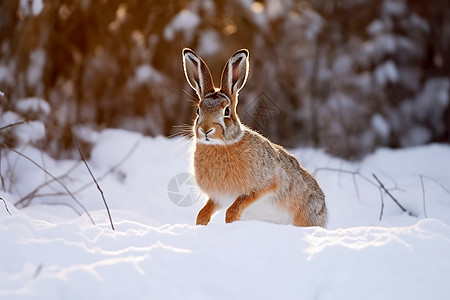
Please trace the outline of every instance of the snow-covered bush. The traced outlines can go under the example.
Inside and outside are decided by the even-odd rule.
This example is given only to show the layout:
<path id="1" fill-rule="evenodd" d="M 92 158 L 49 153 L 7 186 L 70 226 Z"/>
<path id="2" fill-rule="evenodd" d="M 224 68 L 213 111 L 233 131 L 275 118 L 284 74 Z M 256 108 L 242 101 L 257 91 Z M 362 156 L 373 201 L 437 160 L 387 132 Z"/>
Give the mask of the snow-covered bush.
<path id="1" fill-rule="evenodd" d="M 29 144 L 38 145 L 38 143 L 46 137 L 46 129 L 44 123 L 50 114 L 50 107 L 45 100 L 38 98 L 26 98 L 17 100 L 14 106 L 11 110 L 7 110 L 3 111 L 4 108 L 0 107 L 0 142 L 5 143 L 10 146 L 16 146 Z M 3 94 L 2 98 L 5 99 Z"/>

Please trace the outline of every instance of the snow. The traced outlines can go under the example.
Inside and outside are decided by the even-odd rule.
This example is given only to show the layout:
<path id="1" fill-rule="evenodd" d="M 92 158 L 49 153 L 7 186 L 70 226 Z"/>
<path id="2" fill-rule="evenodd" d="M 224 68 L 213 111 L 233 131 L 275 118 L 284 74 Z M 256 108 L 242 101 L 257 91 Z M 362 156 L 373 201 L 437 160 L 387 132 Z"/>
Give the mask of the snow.
<path id="1" fill-rule="evenodd" d="M 415 27 L 420 29 L 424 32 L 428 33 L 430 32 L 430 28 L 428 24 L 425 19 L 414 13 L 411 13 L 409 20 Z"/>
<path id="2" fill-rule="evenodd" d="M 315 41 L 316 39 L 319 35 L 324 26 L 324 22 L 323 18 L 312 10 L 307 10 L 302 12 L 302 15 L 305 19 L 308 25 L 305 34 L 309 41 Z"/>
<path id="3" fill-rule="evenodd" d="M 239 9 L 242 9 L 245 13 L 246 11 L 246 17 L 248 17 L 251 22 L 261 30 L 264 31 L 267 29 L 267 25 L 268 19 L 266 13 L 265 15 L 265 10 L 266 10 L 265 6 L 262 2 L 258 2 L 250 0 L 238 0 L 237 3 L 239 5 Z"/>
<path id="4" fill-rule="evenodd" d="M 27 97 L 29 98 L 19 99 L 16 103 L 16 107 L 17 111 L 23 114 L 34 112 L 32 113 L 39 113 L 45 115 L 43 116 L 47 116 L 49 115 L 51 111 L 50 106 L 48 102 L 41 98 L 33 97 Z"/>
<path id="5" fill-rule="evenodd" d="M 353 65 L 352 67 L 353 62 L 350 56 L 343 54 L 345 55 L 341 55 L 336 58 L 333 65 L 333 70 L 338 74 L 347 74 L 351 72 L 353 67 Z"/>
<path id="6" fill-rule="evenodd" d="M 375 36 L 382 33 L 384 30 L 384 25 L 382 21 L 378 19 L 376 19 L 369 24 L 367 28 L 367 31 L 370 35 Z"/>
<path id="7" fill-rule="evenodd" d="M 19 115 L 15 113 L 10 111 L 5 111 L 7 112 L 1 112 L 0 117 L 0 127 L 4 127 L 13 124 L 22 120 L 20 116 Z"/>
<path id="8" fill-rule="evenodd" d="M 389 60 L 378 66 L 375 70 L 375 74 L 374 75 L 377 83 L 381 86 L 385 86 L 388 82 L 394 83 L 398 81 L 399 75 L 398 77 L 398 72 L 396 66 L 394 62 L 390 60 Z"/>
<path id="9" fill-rule="evenodd" d="M 216 31 L 210 30 L 203 30 L 199 36 L 199 44 L 197 48 L 197 52 L 202 56 L 211 56 L 219 52 L 222 48 L 222 44 L 219 36 Z"/>
<path id="10" fill-rule="evenodd" d="M 137 67 L 135 74 L 135 79 L 138 84 L 144 84 L 150 81 L 157 83 L 162 83 L 164 79 L 163 75 L 160 73 L 150 65 L 148 64 L 144 64 Z"/>
<path id="11" fill-rule="evenodd" d="M 12 72 L 6 66 L 2 65 L 0 67 L 0 83 L 5 84 L 12 84 L 14 81 L 13 77 L 11 74 Z"/>
<path id="12" fill-rule="evenodd" d="M 371 120 L 371 124 L 375 131 L 379 136 L 385 140 L 389 140 L 388 139 L 390 132 L 390 130 L 388 122 L 379 114 L 375 114 L 372 118 Z"/>
<path id="13" fill-rule="evenodd" d="M 46 133 L 45 125 L 40 121 L 28 121 L 27 123 L 20 126 L 17 126 L 12 129 L 14 131 L 14 135 L 17 136 L 21 144 L 25 144 L 37 142 L 38 141 L 45 137 Z"/>
<path id="14" fill-rule="evenodd" d="M 184 9 L 177 14 L 167 26 L 164 30 L 163 34 L 166 41 L 173 41 L 177 32 L 182 32 L 185 40 L 187 41 L 191 41 L 193 37 L 195 29 L 199 26 L 201 21 L 199 16 L 190 10 Z"/>
<path id="15" fill-rule="evenodd" d="M 383 10 L 389 15 L 395 16 L 398 17 L 406 13 L 407 8 L 404 0 L 386 0 L 384 1 L 383 2 Z"/>
<path id="16" fill-rule="evenodd" d="M 42 82 L 44 69 L 46 62 L 46 53 L 44 49 L 42 48 L 37 48 L 37 49 L 31 52 L 29 60 L 30 60 L 29 64 L 28 65 L 28 72 L 26 73 L 27 79 L 27 84 L 32 87 L 36 86 L 38 83 Z"/>
<path id="17" fill-rule="evenodd" d="M 55 176 L 61 176 L 71 169 L 70 174 L 61 179 L 87 209 L 96 225 L 92 225 L 86 213 L 68 195 L 38 196 L 62 191 L 61 186 L 54 182 L 38 191 L 30 207 L 18 209 L 13 204 L 50 178 L 32 163 L 14 154 L 2 151 L 1 172 L 4 182 L 0 194 L 12 216 L 0 205 L 0 299 L 175 299 L 388 299 L 447 299 L 449 294 L 450 251 L 450 146 L 437 144 L 399 150 L 380 149 L 359 163 L 334 158 L 317 149 L 295 149 L 291 151 L 307 169 L 314 173 L 325 194 L 330 217 L 328 228 L 304 228 L 253 221 L 246 221 L 224 224 L 224 212 L 217 213 L 208 226 L 194 226 L 196 214 L 206 200 L 182 174 L 191 173 L 190 158 L 191 145 L 187 139 L 148 138 L 136 133 L 110 129 L 91 136 L 96 140 L 89 162 L 109 205 L 116 231 L 112 230 L 99 192 L 92 183 L 87 189 L 77 190 L 92 182 L 84 166 L 73 160 L 54 160 L 31 146 L 19 149 Z M 179 187 L 180 193 L 192 193 L 192 205 L 176 205 L 170 198 L 174 178 L 187 184 Z M 403 212 L 386 194 L 382 198 L 371 173 L 378 177 L 410 214 Z M 385 202 L 380 220 L 381 199 Z M 383 131 L 382 121 L 378 120 L 378 127 Z"/>
<path id="18" fill-rule="evenodd" d="M 20 0 L 20 7 L 21 11 L 27 15 L 39 15 L 43 8 L 43 1 L 41 0 Z"/>
<path id="19" fill-rule="evenodd" d="M 288 7 L 287 3 L 289 2 L 282 0 L 268 0 L 270 1 L 265 1 L 265 5 L 268 7 L 265 10 L 267 17 L 269 21 L 274 21 L 278 19 L 283 18 L 286 14 L 286 7 Z"/>
<path id="20" fill-rule="evenodd" d="M 373 49 L 370 49 L 372 52 L 374 56 L 381 56 L 381 57 L 386 54 L 394 54 L 397 49 L 397 43 L 396 38 L 397 37 L 392 34 L 383 34 L 376 37 L 374 42 L 375 44 Z"/>

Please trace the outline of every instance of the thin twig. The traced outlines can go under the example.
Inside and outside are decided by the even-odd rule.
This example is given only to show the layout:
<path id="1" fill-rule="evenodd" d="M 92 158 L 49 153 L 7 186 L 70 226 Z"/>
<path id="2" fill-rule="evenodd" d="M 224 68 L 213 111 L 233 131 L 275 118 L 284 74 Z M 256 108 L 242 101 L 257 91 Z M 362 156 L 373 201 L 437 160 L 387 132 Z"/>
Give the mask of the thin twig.
<path id="1" fill-rule="evenodd" d="M 353 183 L 355 190 L 355 192 L 359 202 L 361 202 L 360 193 L 356 178 L 359 177 L 363 179 L 372 185 L 378 188 L 378 185 L 367 177 L 362 174 L 358 171 L 354 171 L 346 170 L 339 169 L 326 167 L 321 167 L 323 168 L 318 168 L 313 172 L 316 173 L 319 171 L 330 171 L 348 174 L 352 175 Z"/>
<path id="2" fill-rule="evenodd" d="M 55 192 L 53 193 L 49 193 L 35 194 L 31 195 L 32 197 L 32 199 L 40 198 L 64 196 L 67 195 L 66 193 L 62 192 Z M 29 205 L 30 199 L 26 204 L 22 204 L 22 207 L 25 207 Z M 75 195 L 77 194 L 75 192 L 71 192 Z"/>
<path id="3" fill-rule="evenodd" d="M 356 175 L 358 174 L 354 174 L 352 175 L 353 179 L 353 182 L 355 189 L 356 194 L 359 202 L 361 202 L 360 194 L 356 179 Z"/>
<path id="4" fill-rule="evenodd" d="M 389 188 L 390 191 L 400 191 L 405 192 L 405 190 L 398 187 L 398 184 L 396 180 L 389 174 L 381 170 L 379 170 L 377 171 L 381 173 L 381 174 L 389 179 L 393 182 L 394 186 L 393 188 Z"/>
<path id="5" fill-rule="evenodd" d="M 1 200 L 2 200 L 4 204 L 6 211 L 10 214 L 8 215 L 12 216 L 11 212 L 9 210 L 6 202 L 5 199 L 4 200 L 1 196 L 0 199 Z"/>
<path id="6" fill-rule="evenodd" d="M 20 121 L 4 126 L 0 128 L 0 131 L 4 130 L 11 127 L 15 127 L 15 126 L 27 123 L 29 122 L 27 120 L 23 120 L 21 121 Z"/>
<path id="7" fill-rule="evenodd" d="M 135 143 L 125 155 L 118 163 L 113 166 L 102 175 L 97 178 L 97 181 L 101 181 L 111 173 L 115 171 L 120 165 L 126 161 L 129 157 L 136 149 L 141 140 L 137 140 Z M 88 187 L 96 183 L 92 181 L 90 181 L 76 190 L 75 189 L 74 194 L 78 194 L 80 192 L 84 190 Z"/>
<path id="8" fill-rule="evenodd" d="M 43 265 L 41 264 L 39 265 L 38 265 L 34 273 L 33 278 L 34 279 L 36 279 L 38 277 L 42 270 L 43 269 Z"/>
<path id="9" fill-rule="evenodd" d="M 320 167 L 322 168 L 318 168 L 313 172 L 316 173 L 319 171 L 331 171 L 349 174 L 361 177 L 363 179 L 369 183 L 376 187 L 378 187 L 378 185 L 367 177 L 360 173 L 361 172 L 355 171 L 345 170 L 334 168 L 324 167 Z"/>
<path id="10" fill-rule="evenodd" d="M 50 193 L 36 194 L 40 189 L 52 183 L 54 181 L 51 179 L 43 183 L 21 199 L 16 203 L 14 205 L 24 202 L 32 196 L 33 199 L 43 197 L 48 197 L 61 196 L 66 194 L 61 192 Z M 99 182 L 105 178 L 114 171 L 129 158 L 130 155 L 134 152 L 141 140 L 137 140 L 135 143 L 119 162 L 117 163 L 101 175 L 102 176 L 97 177 L 97 181 Z M 71 192 L 76 195 L 95 183 L 94 181 L 89 181 L 89 182 L 80 187 L 74 191 Z M 57 178 L 61 180 L 70 175 L 70 174 L 78 165 L 82 161 L 79 161 L 69 170 L 64 174 Z M 21 204 L 24 206 L 29 205 L 27 204 Z"/>
<path id="11" fill-rule="evenodd" d="M 334 168 L 324 167 L 322 168 L 318 168 L 313 172 L 316 173 L 319 171 L 332 171 L 336 172 L 349 174 L 353 176 L 353 182 L 358 198 L 359 196 L 359 191 L 355 177 L 358 176 L 377 188 L 384 191 L 400 208 L 404 212 L 408 212 L 412 216 L 417 216 L 411 212 L 406 210 L 399 202 L 390 192 L 374 173 L 371 175 L 376 179 L 377 183 L 371 180 L 357 171 L 343 170 Z M 384 198 L 381 198 L 382 204 L 380 215 L 380 221 L 383 215 L 384 205 Z M 394 189 L 398 189 L 397 187 Z"/>
<path id="12" fill-rule="evenodd" d="M 433 178 L 429 176 L 420 174 L 418 175 L 421 176 L 423 178 L 430 180 L 439 186 L 448 194 L 450 194 L 450 190 L 442 184 Z"/>
<path id="13" fill-rule="evenodd" d="M 14 204 L 16 207 L 18 204 L 22 204 L 22 207 L 25 207 L 29 205 L 31 201 L 31 199 L 35 197 L 37 192 L 42 188 L 54 182 L 55 180 L 51 178 L 51 179 L 48 180 L 41 184 L 36 187 L 31 192 L 24 196 L 15 203 Z M 69 176 L 72 171 L 74 171 L 79 164 L 81 162 L 76 162 L 66 173 L 58 177 L 59 180 L 63 180 L 64 178 Z M 75 195 L 77 193 L 75 192 L 71 192 Z M 26 204 L 23 203 L 27 202 L 26 203 Z M 59 193 L 54 193 L 57 194 Z"/>
<path id="14" fill-rule="evenodd" d="M 6 144 L 0 142 L 2 146 L 7 148 L 14 152 L 20 156 L 28 160 L 29 161 L 48 175 L 55 181 L 63 187 L 64 189 L 75 202 L 82 208 L 89 218 L 93 225 L 95 225 L 95 223 L 87 210 L 81 202 L 79 202 L 73 194 L 62 181 L 61 181 L 46 170 L 32 159 L 29 157 L 23 154 L 11 147 Z"/>
<path id="15" fill-rule="evenodd" d="M 78 216 L 82 216 L 82 214 L 78 211 L 71 205 L 67 203 L 53 203 L 47 202 L 44 202 L 40 203 L 41 205 L 58 206 L 66 206 L 72 209 Z"/>
<path id="16" fill-rule="evenodd" d="M 47 169 L 46 163 L 45 161 L 44 154 L 42 150 L 43 149 L 38 149 L 40 150 L 39 152 L 42 164 L 42 167 L 45 169 Z M 44 180 L 48 180 L 46 173 L 44 176 Z"/>
<path id="17" fill-rule="evenodd" d="M 423 179 L 423 176 L 421 175 L 419 176 L 420 178 L 421 183 L 422 191 L 423 207 L 424 213 L 425 218 L 427 218 L 426 206 L 425 191 Z"/>
<path id="18" fill-rule="evenodd" d="M 20 195 L 20 191 L 17 187 L 17 180 L 14 175 L 14 172 L 20 159 L 20 156 L 16 156 L 14 160 L 9 156 L 11 155 L 5 155 L 7 164 L 6 172 L 5 177 L 9 179 L 9 182 L 8 193 Z"/>
<path id="19" fill-rule="evenodd" d="M 110 212 L 108 205 L 104 196 L 104 194 L 98 183 L 89 166 L 82 151 L 81 147 L 75 134 L 73 133 L 72 133 L 75 143 L 79 152 L 81 156 L 81 158 L 85 165 L 89 173 L 96 185 L 100 193 L 107 211 L 107 212 L 110 222 L 112 230 L 115 230 Z"/>
<path id="20" fill-rule="evenodd" d="M 384 210 L 384 199 L 383 192 L 381 188 L 379 188 L 381 201 L 381 205 L 380 214 L 379 221 L 381 222 L 383 216 Z"/>
<path id="21" fill-rule="evenodd" d="M 415 216 L 414 214 L 406 210 L 399 202 L 389 191 L 384 185 L 373 172 L 372 175 L 378 183 L 379 185 L 385 192 L 399 207 L 403 212 L 408 212 L 411 216 Z"/>
<path id="22" fill-rule="evenodd" d="M 6 192 L 6 187 L 4 178 L 1 169 L 2 171 L 2 148 L 0 148 L 0 176 L 1 186 L 2 190 Z"/>

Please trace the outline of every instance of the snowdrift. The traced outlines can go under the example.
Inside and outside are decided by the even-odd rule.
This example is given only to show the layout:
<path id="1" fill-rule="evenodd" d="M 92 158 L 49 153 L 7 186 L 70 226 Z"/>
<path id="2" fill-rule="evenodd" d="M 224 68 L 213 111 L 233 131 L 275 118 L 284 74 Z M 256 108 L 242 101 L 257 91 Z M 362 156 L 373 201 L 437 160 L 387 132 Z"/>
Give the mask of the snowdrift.
<path id="1" fill-rule="evenodd" d="M 221 299 L 448 299 L 450 295 L 450 226 L 450 195 L 448 189 L 450 178 L 450 147 L 446 145 L 432 145 L 402 150 L 380 150 L 359 163 L 351 163 L 331 157 L 319 150 L 297 149 L 292 151 L 306 168 L 315 174 L 325 193 L 330 216 L 328 229 L 316 228 L 301 228 L 253 221 L 224 224 L 224 214 L 219 212 L 208 226 L 194 226 L 194 219 L 206 198 L 188 182 L 179 182 L 180 174 L 189 174 L 189 142 L 183 139 L 147 138 L 137 134 L 119 130 L 107 130 L 94 137 L 97 141 L 89 163 L 101 186 L 109 205 L 116 230 L 112 230 L 98 190 L 92 185 L 81 188 L 92 181 L 83 165 L 70 160 L 56 161 L 32 148 L 19 149 L 25 154 L 42 165 L 55 176 L 62 176 L 63 181 L 89 213 L 96 225 L 92 224 L 87 214 L 54 182 L 38 190 L 30 206 L 18 210 L 14 205 L 50 178 L 30 162 L 12 153 L 2 156 L 2 174 L 9 174 L 4 184 L 8 192 L 0 192 L 11 214 L 0 204 L 0 299 L 7 299 Z M 376 175 L 389 191 L 405 208 L 405 213 L 377 186 L 372 173 Z M 190 197 L 191 203 L 174 201 L 170 193 Z"/>

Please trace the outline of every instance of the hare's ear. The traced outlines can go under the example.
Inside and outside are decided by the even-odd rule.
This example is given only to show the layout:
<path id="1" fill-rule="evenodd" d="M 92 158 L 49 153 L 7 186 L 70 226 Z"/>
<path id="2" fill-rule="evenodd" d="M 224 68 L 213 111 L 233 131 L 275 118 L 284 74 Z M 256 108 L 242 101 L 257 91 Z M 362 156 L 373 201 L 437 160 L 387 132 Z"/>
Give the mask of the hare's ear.
<path id="1" fill-rule="evenodd" d="M 249 52 L 245 49 L 241 49 L 236 52 L 227 62 L 222 73 L 221 84 L 221 90 L 228 94 L 230 96 L 236 95 L 242 88 L 246 82 L 248 74 L 249 56 Z"/>
<path id="2" fill-rule="evenodd" d="M 197 93 L 201 101 L 205 95 L 215 90 L 212 77 L 208 67 L 202 59 L 192 50 L 188 48 L 183 48 L 183 63 L 185 75 L 187 80 L 190 85 Z"/>

